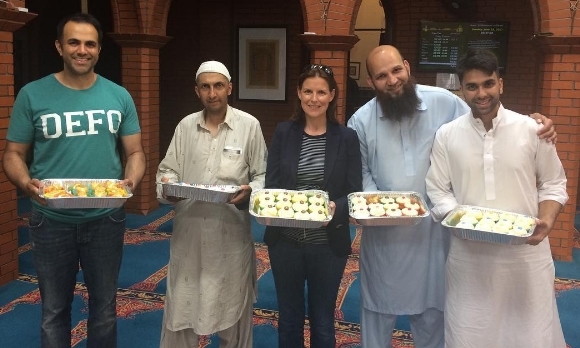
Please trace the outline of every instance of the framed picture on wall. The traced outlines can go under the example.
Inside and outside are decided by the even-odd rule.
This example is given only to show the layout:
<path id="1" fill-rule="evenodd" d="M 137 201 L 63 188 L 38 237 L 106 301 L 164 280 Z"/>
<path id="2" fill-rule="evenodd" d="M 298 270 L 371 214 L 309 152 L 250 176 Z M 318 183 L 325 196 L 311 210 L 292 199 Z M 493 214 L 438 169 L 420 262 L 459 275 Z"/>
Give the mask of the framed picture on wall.
<path id="1" fill-rule="evenodd" d="M 261 100 L 286 101 L 286 47 L 287 43 L 286 34 L 286 28 L 276 27 L 271 27 L 267 28 L 238 28 L 238 100 Z"/>
<path id="2" fill-rule="evenodd" d="M 350 77 L 356 80 L 358 80 L 360 77 L 360 62 L 350 62 L 349 69 L 348 73 Z"/>

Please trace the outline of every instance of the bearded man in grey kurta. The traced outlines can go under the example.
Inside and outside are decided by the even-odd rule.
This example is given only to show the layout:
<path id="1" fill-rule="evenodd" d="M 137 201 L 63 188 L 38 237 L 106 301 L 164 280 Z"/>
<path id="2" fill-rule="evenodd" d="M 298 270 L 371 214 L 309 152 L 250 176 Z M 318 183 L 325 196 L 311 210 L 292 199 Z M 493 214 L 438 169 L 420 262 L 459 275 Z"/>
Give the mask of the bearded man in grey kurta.
<path id="1" fill-rule="evenodd" d="M 178 125 L 165 157 L 160 164 L 157 173 L 157 181 L 221 185 L 239 185 L 243 189 L 227 204 L 213 203 L 163 196 L 159 184 L 157 190 L 160 201 L 175 203 L 175 217 L 170 249 L 170 259 L 167 278 L 167 289 L 161 338 L 161 348 L 198 347 L 198 335 L 207 335 L 217 333 L 220 338 L 220 347 L 252 348 L 252 306 L 256 298 L 256 277 L 255 256 L 248 209 L 247 205 L 251 191 L 262 188 L 264 184 L 267 152 L 259 121 L 250 115 L 227 105 L 227 96 L 231 94 L 232 87 L 229 73 L 223 64 L 213 61 L 202 63 L 196 75 L 196 92 L 205 107 L 202 111 L 186 116 Z"/>

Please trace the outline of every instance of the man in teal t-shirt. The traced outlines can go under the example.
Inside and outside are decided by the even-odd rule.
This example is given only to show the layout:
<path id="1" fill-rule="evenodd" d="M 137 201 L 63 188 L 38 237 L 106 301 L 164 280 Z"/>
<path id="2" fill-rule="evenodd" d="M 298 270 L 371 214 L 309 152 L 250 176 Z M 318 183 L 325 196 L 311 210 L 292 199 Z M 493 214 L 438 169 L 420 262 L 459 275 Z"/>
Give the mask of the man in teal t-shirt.
<path id="1" fill-rule="evenodd" d="M 76 14 L 62 20 L 57 27 L 56 49 L 63 58 L 63 70 L 30 83 L 23 87 L 16 98 L 7 135 L 7 143 L 3 159 L 4 170 L 9 180 L 32 199 L 33 206 L 29 221 L 34 264 L 37 272 L 42 302 L 41 347 L 71 347 L 70 313 L 79 262 L 82 268 L 89 295 L 89 311 L 87 347 L 116 347 L 116 295 L 118 275 L 122 256 L 125 214 L 123 209 L 55 209 L 47 206 L 46 201 L 38 195 L 44 179 L 122 179 L 122 184 L 134 189 L 142 179 L 145 169 L 145 158 L 141 142 L 141 135 L 135 104 L 126 89 L 96 74 L 94 68 L 99 56 L 103 34 L 99 23 L 92 15 Z M 127 160 L 123 171 L 119 150 L 119 144 Z M 28 168 L 27 155 L 32 147 L 32 160 Z"/>

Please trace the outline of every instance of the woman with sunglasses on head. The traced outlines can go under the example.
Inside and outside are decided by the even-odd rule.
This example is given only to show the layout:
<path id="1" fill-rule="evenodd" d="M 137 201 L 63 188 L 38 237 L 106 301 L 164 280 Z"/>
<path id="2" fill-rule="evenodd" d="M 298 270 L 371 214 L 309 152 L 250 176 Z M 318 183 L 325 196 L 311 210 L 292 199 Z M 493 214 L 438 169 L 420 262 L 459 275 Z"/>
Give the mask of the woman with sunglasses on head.
<path id="1" fill-rule="evenodd" d="M 276 289 L 279 312 L 279 348 L 291 348 L 304 347 L 304 322 L 307 308 L 311 336 L 310 348 L 335 348 L 334 316 L 338 291 L 351 246 L 347 194 L 362 190 L 361 158 L 357 133 L 338 123 L 336 116 L 338 89 L 331 68 L 323 65 L 308 65 L 298 79 L 296 109 L 290 120 L 277 125 L 268 153 L 265 187 L 296 190 L 323 190 L 328 192 L 332 218 L 325 227 L 311 229 L 267 226 L 264 239 L 267 245 Z"/>

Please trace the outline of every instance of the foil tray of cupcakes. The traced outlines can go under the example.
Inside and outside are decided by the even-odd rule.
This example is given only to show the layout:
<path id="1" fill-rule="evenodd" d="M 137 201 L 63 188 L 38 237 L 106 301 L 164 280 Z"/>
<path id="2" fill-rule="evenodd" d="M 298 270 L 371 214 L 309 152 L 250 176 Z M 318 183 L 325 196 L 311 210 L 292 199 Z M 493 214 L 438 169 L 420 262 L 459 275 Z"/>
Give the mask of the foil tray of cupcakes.
<path id="1" fill-rule="evenodd" d="M 173 183 L 168 183 L 158 182 L 162 187 L 164 195 L 201 201 L 217 203 L 228 203 L 236 194 L 241 189 L 240 186 L 232 185 L 222 185 L 200 184 L 192 184 L 183 182 Z"/>
<path id="2" fill-rule="evenodd" d="M 261 224 L 271 226 L 306 228 L 317 228 L 321 227 L 333 218 L 329 213 L 329 198 L 327 192 L 319 190 L 305 190 L 263 189 L 252 192 L 250 199 L 250 214 L 255 217 L 256 221 Z"/>
<path id="3" fill-rule="evenodd" d="M 411 225 L 416 225 L 424 218 L 430 215 L 427 205 L 422 195 L 417 192 L 409 191 L 374 191 L 372 192 L 355 192 L 348 195 L 349 209 L 349 214 L 359 225 L 368 226 Z"/>
<path id="4" fill-rule="evenodd" d="M 117 208 L 121 206 L 133 195 L 130 189 L 125 185 L 121 185 L 121 180 L 113 179 L 46 179 L 41 181 L 43 185 L 39 190 L 39 196 L 45 199 L 48 207 L 60 209 L 76 209 L 99 208 Z"/>
<path id="5" fill-rule="evenodd" d="M 506 211 L 469 205 L 460 205 L 451 211 L 442 222 L 442 225 L 451 229 L 455 236 L 463 239 L 501 244 L 520 245 L 526 243 L 527 239 L 532 235 L 536 225 L 534 217 Z"/>

